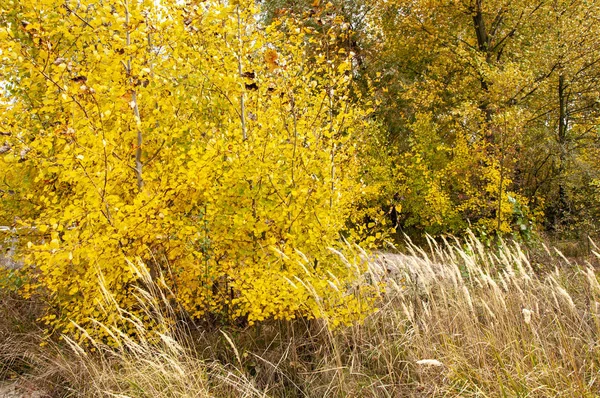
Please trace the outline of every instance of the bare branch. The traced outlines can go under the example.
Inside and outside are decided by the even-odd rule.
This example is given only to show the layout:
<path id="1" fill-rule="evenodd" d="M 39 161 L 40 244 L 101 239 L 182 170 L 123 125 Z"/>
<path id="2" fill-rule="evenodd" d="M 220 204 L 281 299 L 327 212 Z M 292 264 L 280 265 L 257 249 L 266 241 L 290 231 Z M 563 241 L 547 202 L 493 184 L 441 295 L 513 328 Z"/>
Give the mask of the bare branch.
<path id="1" fill-rule="evenodd" d="M 4 154 L 10 151 L 12 147 L 11 146 L 10 144 L 6 143 L 4 145 L 0 146 L 0 154 Z"/>

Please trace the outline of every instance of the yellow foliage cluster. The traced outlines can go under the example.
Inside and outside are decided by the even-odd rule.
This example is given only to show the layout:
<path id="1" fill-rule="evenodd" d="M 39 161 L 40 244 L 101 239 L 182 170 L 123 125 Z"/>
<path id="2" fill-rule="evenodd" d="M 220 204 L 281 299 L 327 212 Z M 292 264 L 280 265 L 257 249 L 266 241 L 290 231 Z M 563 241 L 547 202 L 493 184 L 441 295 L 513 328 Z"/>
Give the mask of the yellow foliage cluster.
<path id="1" fill-rule="evenodd" d="M 336 323 L 353 321 L 364 311 L 363 302 L 347 289 L 353 270 L 325 249 L 337 245 L 362 188 L 357 179 L 357 154 L 368 138 L 370 103 L 359 108 L 351 102 L 351 64 L 346 54 L 329 54 L 325 45 L 315 52 L 318 33 L 298 26 L 291 18 L 281 19 L 270 26 L 261 26 L 252 2 L 111 1 L 99 0 L 2 0 L 0 10 L 0 73 L 2 85 L 0 128 L 10 150 L 0 156 L 0 178 L 5 190 L 0 203 L 0 221 L 19 230 L 21 253 L 29 279 L 25 287 L 26 294 L 44 294 L 49 303 L 47 322 L 61 332 L 74 332 L 71 321 L 91 328 L 90 318 L 103 319 L 99 277 L 124 309 L 134 310 L 136 276 L 125 259 L 140 258 L 155 277 L 161 275 L 179 305 L 195 318 L 211 313 L 231 318 L 246 317 L 250 323 L 268 318 L 329 316 Z"/>
<path id="2" fill-rule="evenodd" d="M 493 147 L 486 141 L 461 131 L 457 132 L 451 145 L 440 139 L 439 128 L 430 112 L 416 115 L 416 121 L 410 126 L 415 133 L 410 142 L 410 149 L 400 158 L 395 175 L 405 205 L 405 225 L 417 225 L 434 234 L 445 233 L 459 233 L 469 228 L 482 233 L 489 233 L 493 232 L 502 234 L 511 232 L 514 223 L 515 203 L 526 205 L 527 201 L 524 197 L 510 190 L 512 181 L 509 176 L 503 175 L 502 165 L 493 151 Z M 469 220 L 474 220 L 473 224 L 468 224 Z"/>

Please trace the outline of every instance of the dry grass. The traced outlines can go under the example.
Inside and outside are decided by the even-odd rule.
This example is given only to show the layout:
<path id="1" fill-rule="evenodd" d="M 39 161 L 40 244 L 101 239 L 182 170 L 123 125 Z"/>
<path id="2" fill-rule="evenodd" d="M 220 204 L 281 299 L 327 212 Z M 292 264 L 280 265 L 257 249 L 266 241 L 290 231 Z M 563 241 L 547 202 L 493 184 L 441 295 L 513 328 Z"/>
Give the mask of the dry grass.
<path id="1" fill-rule="evenodd" d="M 140 301 L 160 323 L 171 326 L 158 333 L 148 332 L 137 318 L 122 311 L 121 316 L 138 328 L 138 338 L 132 339 L 115 328 L 108 328 L 118 345 L 110 346 L 88 339 L 86 348 L 67 338 L 50 348 L 22 350 L 35 345 L 12 333 L 3 343 L 0 361 L 7 361 L 7 352 L 30 352 L 19 357 L 27 365 L 20 378 L 40 385 L 54 396 L 117 397 L 419 397 L 427 396 L 468 397 L 600 397 L 600 288 L 597 271 L 585 262 L 578 264 L 549 249 L 534 265 L 518 245 L 508 244 L 496 249 L 488 249 L 472 237 L 466 241 L 436 243 L 432 239 L 426 251 L 408 243 L 406 255 L 381 255 L 371 258 L 369 272 L 361 283 L 384 283 L 376 311 L 361 325 L 331 331 L 323 321 L 269 322 L 247 329 L 199 327 L 181 322 L 155 285 L 147 280 L 148 289 L 139 291 Z"/>

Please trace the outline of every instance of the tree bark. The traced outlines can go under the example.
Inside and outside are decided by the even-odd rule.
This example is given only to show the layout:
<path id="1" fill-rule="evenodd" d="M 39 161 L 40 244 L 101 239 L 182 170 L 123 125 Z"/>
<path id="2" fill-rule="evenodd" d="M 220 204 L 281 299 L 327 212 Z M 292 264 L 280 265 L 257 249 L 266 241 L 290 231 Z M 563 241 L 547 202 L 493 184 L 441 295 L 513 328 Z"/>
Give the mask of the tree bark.
<path id="1" fill-rule="evenodd" d="M 566 86 L 564 75 L 562 72 L 559 76 L 558 90 L 559 108 L 558 133 L 559 159 L 559 166 L 557 171 L 559 184 L 558 187 L 558 201 L 554 215 L 555 217 L 554 224 L 559 223 L 563 220 L 568 206 L 566 188 L 563 179 L 566 168 L 567 154 L 567 144 L 568 116 Z"/>

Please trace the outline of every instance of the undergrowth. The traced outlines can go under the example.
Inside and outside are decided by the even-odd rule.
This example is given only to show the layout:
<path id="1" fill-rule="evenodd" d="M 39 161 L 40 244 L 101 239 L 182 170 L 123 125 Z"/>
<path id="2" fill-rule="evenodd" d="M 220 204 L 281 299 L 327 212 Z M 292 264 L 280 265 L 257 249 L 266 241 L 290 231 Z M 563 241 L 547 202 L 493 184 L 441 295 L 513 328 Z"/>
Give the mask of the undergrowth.
<path id="1" fill-rule="evenodd" d="M 431 241 L 424 249 L 408 243 L 404 254 L 383 253 L 371 255 L 359 252 L 353 258 L 343 257 L 348 264 L 368 260 L 369 270 L 357 283 L 381 286 L 376 312 L 351 327 L 333 327 L 325 320 L 268 321 L 248 328 L 217 328 L 184 320 L 177 308 L 173 308 L 159 283 L 132 264 L 146 282 L 136 295 L 147 316 L 163 327 L 145 328 L 146 321 L 117 308 L 118 316 L 137 330 L 134 339 L 112 326 L 97 324 L 113 337 L 110 344 L 94 340 L 90 335 L 77 342 L 68 336 L 44 346 L 32 315 L 36 309 L 8 292 L 2 293 L 0 377 L 19 386 L 36 389 L 56 397 L 420 397 L 424 396 L 467 397 L 598 397 L 600 360 L 600 285 L 597 271 L 590 263 L 600 258 L 597 247 L 590 262 L 571 260 L 551 248 L 533 257 L 514 242 L 490 250 L 472 237 L 464 241 Z M 110 304 L 111 295 L 105 292 L 105 301 Z"/>

